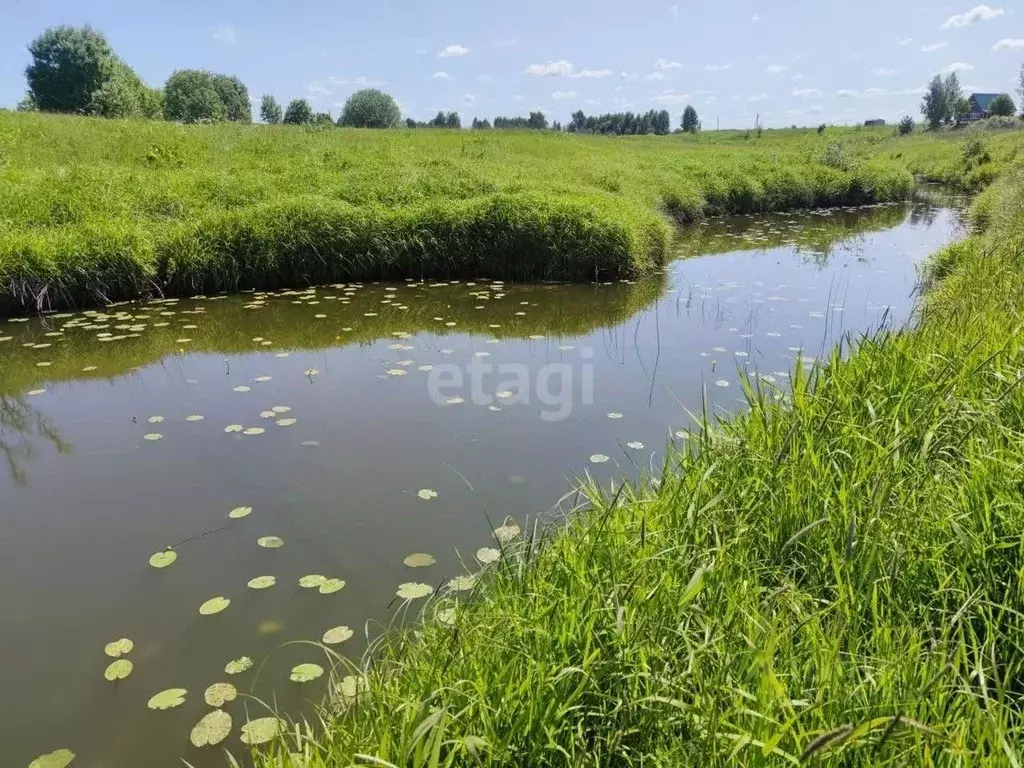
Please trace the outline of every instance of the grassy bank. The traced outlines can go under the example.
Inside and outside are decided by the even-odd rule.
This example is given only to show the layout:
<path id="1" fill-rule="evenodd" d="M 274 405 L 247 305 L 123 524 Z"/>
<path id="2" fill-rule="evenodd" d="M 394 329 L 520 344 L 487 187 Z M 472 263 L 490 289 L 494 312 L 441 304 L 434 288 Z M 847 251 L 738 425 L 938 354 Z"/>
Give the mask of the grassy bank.
<path id="1" fill-rule="evenodd" d="M 532 528 L 481 574 L 480 587 L 468 600 L 442 596 L 428 605 L 422 627 L 382 637 L 360 683 L 349 679 L 310 734 L 257 757 L 266 768 L 366 765 L 604 765 L 908 765 L 1017 766 L 1024 760 L 1024 500 L 1020 489 L 1024 454 L 1024 350 L 1020 341 L 1024 300 L 1024 175 L 1009 170 L 981 201 L 987 229 L 939 255 L 915 330 L 865 339 L 845 362 L 837 354 L 810 379 L 795 370 L 792 395 L 784 401 L 748 387 L 749 412 L 678 443 L 661 475 L 611 493 L 591 487 L 561 528 L 537 539 Z"/>
<path id="2" fill-rule="evenodd" d="M 901 199 L 911 190 L 913 173 L 958 166 L 962 142 L 950 136 L 894 139 L 890 130 L 777 131 L 755 136 L 729 132 L 693 136 L 607 138 L 532 132 L 368 131 L 233 125 L 193 126 L 0 112 L 0 315 L 143 296 L 262 289 L 358 279 L 485 276 L 518 280 L 594 280 L 636 276 L 660 265 L 665 257 L 671 217 L 685 222 L 707 214 L 782 210 Z M 1011 142 L 1003 135 L 988 138 L 993 168 L 1004 160 Z"/>

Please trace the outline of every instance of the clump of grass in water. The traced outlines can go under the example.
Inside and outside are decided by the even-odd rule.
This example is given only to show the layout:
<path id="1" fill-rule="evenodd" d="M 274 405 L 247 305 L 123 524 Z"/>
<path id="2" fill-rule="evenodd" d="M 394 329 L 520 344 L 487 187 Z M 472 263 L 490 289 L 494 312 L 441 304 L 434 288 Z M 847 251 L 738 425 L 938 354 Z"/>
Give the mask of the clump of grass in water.
<path id="1" fill-rule="evenodd" d="M 917 328 L 861 340 L 845 361 L 838 352 L 809 377 L 797 366 L 785 405 L 750 381 L 743 381 L 749 412 L 701 432 L 670 456 L 663 473 L 613 495 L 589 486 L 586 505 L 569 516 L 563 531 L 507 549 L 476 599 L 461 602 L 451 622 L 428 618 L 414 633 L 386 634 L 368 659 L 368 693 L 354 706 L 326 712 L 316 734 L 291 744 L 315 768 L 342 765 L 775 765 L 808 762 L 846 766 L 1019 765 L 1024 741 L 1024 590 L 1024 509 L 1019 472 L 1024 460 L 1024 361 L 1019 314 L 1024 292 L 1024 177 L 1005 177 L 1000 211 L 986 234 L 969 239 L 952 267 L 921 302 Z M 257 759 L 259 766 L 286 766 L 283 747 Z"/>

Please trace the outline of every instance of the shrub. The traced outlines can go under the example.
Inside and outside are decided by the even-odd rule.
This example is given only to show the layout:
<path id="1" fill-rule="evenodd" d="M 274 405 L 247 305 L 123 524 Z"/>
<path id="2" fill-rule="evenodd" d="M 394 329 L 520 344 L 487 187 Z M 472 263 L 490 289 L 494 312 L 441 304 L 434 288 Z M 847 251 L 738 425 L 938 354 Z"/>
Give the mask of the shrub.
<path id="1" fill-rule="evenodd" d="M 818 135 L 823 135 L 826 129 L 826 124 L 822 123 L 824 124 L 820 124 L 817 130 Z"/>
<path id="2" fill-rule="evenodd" d="M 338 122 L 341 126 L 360 128 L 390 128 L 398 126 L 401 120 L 401 112 L 395 100 L 388 94 L 377 89 L 363 89 L 353 93 L 346 102 Z"/>
<path id="3" fill-rule="evenodd" d="M 1004 93 L 999 95 L 991 102 L 989 111 L 993 116 L 1002 117 L 1012 117 L 1016 111 L 1016 107 L 1012 99 L 1009 95 Z"/>
<path id="4" fill-rule="evenodd" d="M 272 95 L 266 94 L 262 96 L 260 114 L 263 121 L 269 124 L 279 124 L 282 120 L 283 112 L 281 107 Z"/>
<path id="5" fill-rule="evenodd" d="M 833 141 L 826 146 L 819 159 L 820 163 L 825 166 L 841 170 L 849 170 L 850 166 L 850 161 L 843 143 Z"/>
<path id="6" fill-rule="evenodd" d="M 42 111 L 67 112 L 87 112 L 95 95 L 114 74 L 112 65 L 115 60 L 114 52 L 103 34 L 89 27 L 60 26 L 48 29 L 28 46 L 32 61 L 25 71 L 30 95 L 34 104 Z"/>
<path id="7" fill-rule="evenodd" d="M 188 123 L 193 123 L 202 121 L 219 122 L 227 119 L 228 112 L 213 74 L 204 70 L 178 70 L 171 75 L 164 88 L 164 113 L 167 120 Z"/>
<path id="8" fill-rule="evenodd" d="M 983 140 L 978 135 L 969 135 L 963 144 L 961 152 L 963 164 L 968 170 L 991 161 L 991 157 Z"/>
<path id="9" fill-rule="evenodd" d="M 295 99 L 290 102 L 285 112 L 283 120 L 284 124 L 289 124 L 302 125 L 311 123 L 313 118 L 313 112 L 309 102 L 305 99 Z"/>
<path id="10" fill-rule="evenodd" d="M 912 134 L 915 130 L 916 124 L 914 120 L 911 116 L 907 115 L 901 119 L 898 125 L 898 131 L 901 136 Z"/>
<path id="11" fill-rule="evenodd" d="M 224 106 L 227 120 L 235 122 L 251 123 L 252 119 L 250 98 L 246 87 L 236 76 L 213 74 L 213 84 Z"/>

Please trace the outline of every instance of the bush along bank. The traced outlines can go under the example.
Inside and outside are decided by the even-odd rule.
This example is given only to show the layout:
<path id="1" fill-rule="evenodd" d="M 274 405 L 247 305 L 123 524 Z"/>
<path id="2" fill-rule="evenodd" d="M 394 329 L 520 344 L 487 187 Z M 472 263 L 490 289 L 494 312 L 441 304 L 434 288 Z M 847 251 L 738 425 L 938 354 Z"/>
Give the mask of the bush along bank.
<path id="1" fill-rule="evenodd" d="M 502 559 L 484 569 L 473 597 L 435 597 L 416 628 L 379 637 L 360 669 L 346 669 L 311 736 L 290 737 L 255 757 L 262 768 L 284 768 L 297 752 L 313 768 L 352 765 L 683 765 L 1004 766 L 1021 764 L 1024 735 L 1024 503 L 1019 482 L 1024 459 L 1024 352 L 1021 337 L 1024 296 L 1024 176 L 1017 169 L 1004 175 L 988 193 L 986 229 L 943 254 L 912 329 L 859 340 L 849 358 L 836 353 L 807 376 L 797 364 L 790 393 L 747 383 L 748 411 L 676 442 L 661 474 L 612 494 L 593 487 L 560 528 L 538 541 L 530 530 L 503 549 Z"/>

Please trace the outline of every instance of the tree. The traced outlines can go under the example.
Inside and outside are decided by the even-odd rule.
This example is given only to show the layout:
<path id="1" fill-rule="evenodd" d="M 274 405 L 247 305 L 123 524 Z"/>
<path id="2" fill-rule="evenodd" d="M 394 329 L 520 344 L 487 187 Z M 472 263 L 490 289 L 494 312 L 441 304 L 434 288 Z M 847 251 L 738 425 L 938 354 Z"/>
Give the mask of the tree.
<path id="1" fill-rule="evenodd" d="M 316 112 L 312 119 L 312 125 L 319 126 L 332 127 L 336 124 L 329 112 Z"/>
<path id="2" fill-rule="evenodd" d="M 87 112 L 94 96 L 115 73 L 113 65 L 115 58 L 113 51 L 103 34 L 87 26 L 80 28 L 65 25 L 48 29 L 28 46 L 33 61 L 25 70 L 30 96 L 34 104 L 42 111 L 64 112 Z"/>
<path id="3" fill-rule="evenodd" d="M 227 121 L 248 123 L 252 123 L 251 104 L 247 88 L 237 77 L 215 73 L 212 77 L 214 86 L 224 106 Z"/>
<path id="4" fill-rule="evenodd" d="M 283 124 L 304 125 L 311 123 L 313 119 L 313 113 L 310 103 L 305 99 L 294 99 L 288 105 L 285 111 Z"/>
<path id="5" fill-rule="evenodd" d="M 527 122 L 528 127 L 534 130 L 546 130 L 548 126 L 548 121 L 542 111 L 530 112 Z"/>
<path id="6" fill-rule="evenodd" d="M 260 115 L 263 121 L 268 124 L 279 124 L 282 119 L 282 109 L 276 100 L 272 95 L 264 94 L 261 99 Z"/>
<path id="7" fill-rule="evenodd" d="M 931 130 L 937 130 L 941 125 L 947 114 L 946 90 L 941 76 L 937 74 L 932 79 L 928 85 L 921 104 L 921 112 Z"/>
<path id="8" fill-rule="evenodd" d="M 898 128 L 899 136 L 912 134 L 915 128 L 915 122 L 911 116 L 907 115 L 902 118 L 899 123 Z"/>
<path id="9" fill-rule="evenodd" d="M 212 74 L 204 70 L 178 70 L 171 75 L 164 87 L 164 113 L 167 120 L 188 123 L 203 121 L 219 122 L 227 119 L 227 109 Z"/>
<path id="10" fill-rule="evenodd" d="M 453 111 L 451 111 L 446 114 L 445 126 L 450 129 L 461 129 L 461 119 L 458 113 Z"/>
<path id="11" fill-rule="evenodd" d="M 1016 107 L 1011 97 L 1007 94 L 1000 94 L 991 101 L 989 111 L 995 116 L 1011 117 L 1015 115 Z"/>
<path id="12" fill-rule="evenodd" d="M 392 128 L 398 126 L 401 120 L 401 111 L 393 97 L 379 89 L 362 89 L 352 94 L 346 102 L 338 122 L 339 125 L 358 128 Z"/>
<path id="13" fill-rule="evenodd" d="M 1024 64 L 1022 64 L 1021 69 L 1019 75 L 1019 80 L 1018 93 L 1022 110 L 1022 114 L 1024 114 Z"/>
<path id="14" fill-rule="evenodd" d="M 684 132 L 695 133 L 699 126 L 699 120 L 698 113 L 692 105 L 687 105 L 682 116 L 681 127 Z"/>
<path id="15" fill-rule="evenodd" d="M 943 85 L 946 106 L 945 121 L 949 124 L 955 123 L 957 114 L 963 114 L 969 112 L 970 110 L 965 98 L 956 72 L 949 72 Z"/>
<path id="16" fill-rule="evenodd" d="M 445 128 L 447 124 L 446 116 L 444 112 L 439 110 L 437 114 L 430 122 L 430 127 L 441 128 Z"/>
<path id="17" fill-rule="evenodd" d="M 420 126 L 418 124 L 412 117 L 406 119 L 406 127 L 410 129 L 414 129 Z"/>

